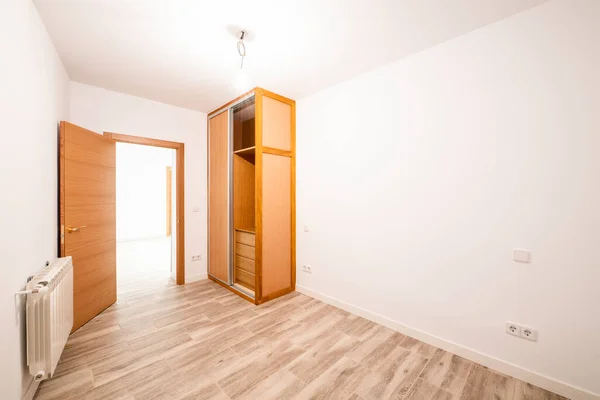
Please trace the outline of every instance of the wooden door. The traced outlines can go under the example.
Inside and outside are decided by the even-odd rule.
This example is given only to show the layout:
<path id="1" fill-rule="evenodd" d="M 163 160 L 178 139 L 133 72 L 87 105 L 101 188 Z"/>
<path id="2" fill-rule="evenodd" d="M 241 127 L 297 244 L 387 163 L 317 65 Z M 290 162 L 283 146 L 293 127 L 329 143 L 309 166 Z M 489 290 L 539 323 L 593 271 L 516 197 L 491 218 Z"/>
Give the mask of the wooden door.
<path id="1" fill-rule="evenodd" d="M 209 123 L 208 148 L 208 187 L 209 198 L 208 209 L 208 231 L 209 243 L 208 274 L 228 284 L 228 250 L 229 228 L 228 216 L 229 212 L 228 195 L 229 191 L 228 162 L 229 149 L 228 142 L 228 110 L 210 119 Z"/>
<path id="2" fill-rule="evenodd" d="M 116 212 L 115 208 L 116 176 L 116 147 L 114 141 L 103 136 L 64 121 L 60 125 L 60 152 L 59 156 L 60 174 L 60 256 L 72 256 L 74 269 L 74 321 L 73 332 L 116 301 Z"/>

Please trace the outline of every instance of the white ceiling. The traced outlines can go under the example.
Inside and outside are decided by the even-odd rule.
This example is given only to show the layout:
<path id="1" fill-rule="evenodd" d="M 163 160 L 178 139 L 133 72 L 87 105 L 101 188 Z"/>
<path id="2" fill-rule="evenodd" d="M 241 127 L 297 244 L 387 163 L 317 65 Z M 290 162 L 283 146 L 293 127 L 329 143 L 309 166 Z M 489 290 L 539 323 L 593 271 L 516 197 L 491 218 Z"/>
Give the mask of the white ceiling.
<path id="1" fill-rule="evenodd" d="M 234 33 L 242 27 L 249 31 L 244 69 L 249 79 L 249 86 L 258 86 L 297 99 L 409 54 L 419 51 L 542 3 L 547 0 L 229 0 L 225 1 L 181 0 L 35 0 L 36 5 L 72 80 L 183 107 L 208 112 L 243 92 L 235 86 L 239 73 L 239 60 Z"/>

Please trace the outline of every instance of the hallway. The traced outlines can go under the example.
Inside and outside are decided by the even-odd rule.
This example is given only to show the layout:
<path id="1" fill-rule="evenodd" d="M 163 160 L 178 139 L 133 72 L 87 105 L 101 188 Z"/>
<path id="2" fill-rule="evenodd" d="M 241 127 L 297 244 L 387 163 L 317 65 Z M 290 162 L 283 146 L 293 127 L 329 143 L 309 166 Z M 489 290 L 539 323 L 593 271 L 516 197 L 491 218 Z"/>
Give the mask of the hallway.
<path id="1" fill-rule="evenodd" d="M 117 298 L 120 299 L 130 293 L 135 293 L 141 287 L 148 289 L 161 288 L 170 280 L 171 258 L 171 237 L 163 237 L 150 239 L 121 242 L 117 242 Z"/>

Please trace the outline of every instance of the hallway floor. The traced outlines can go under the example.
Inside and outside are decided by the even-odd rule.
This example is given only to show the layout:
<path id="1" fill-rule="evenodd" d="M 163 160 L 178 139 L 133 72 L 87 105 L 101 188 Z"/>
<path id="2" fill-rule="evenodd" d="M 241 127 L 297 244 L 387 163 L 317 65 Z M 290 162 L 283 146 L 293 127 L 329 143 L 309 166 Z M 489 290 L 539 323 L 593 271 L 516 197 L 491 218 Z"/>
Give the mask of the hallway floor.
<path id="1" fill-rule="evenodd" d="M 255 306 L 211 281 L 206 280 L 182 286 L 164 280 L 162 284 L 139 285 L 121 294 L 119 301 L 71 336 L 64 351 L 54 379 L 42 382 L 36 400 L 59 399 L 305 399 L 311 398 L 348 399 L 564 399 L 559 396 L 512 378 L 296 292 L 260 306 Z"/>
<path id="2" fill-rule="evenodd" d="M 119 299 L 131 292 L 136 292 L 138 287 L 151 288 L 161 288 L 167 283 L 170 277 L 171 263 L 171 237 L 158 238 L 132 241 L 117 242 L 117 291 Z"/>

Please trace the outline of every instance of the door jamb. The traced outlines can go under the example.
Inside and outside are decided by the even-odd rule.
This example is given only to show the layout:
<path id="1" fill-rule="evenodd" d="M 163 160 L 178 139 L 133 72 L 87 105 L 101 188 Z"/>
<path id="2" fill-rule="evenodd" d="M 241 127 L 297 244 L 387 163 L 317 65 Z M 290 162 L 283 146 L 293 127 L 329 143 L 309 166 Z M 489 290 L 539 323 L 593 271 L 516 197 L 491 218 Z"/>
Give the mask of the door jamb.
<path id="1" fill-rule="evenodd" d="M 173 149 L 176 151 L 176 213 L 177 217 L 176 226 L 177 253 L 176 278 L 177 285 L 185 285 L 185 244 L 184 191 L 185 187 L 184 180 L 184 143 L 149 138 L 109 132 L 103 132 L 104 136 L 116 142 L 152 146 Z"/>

